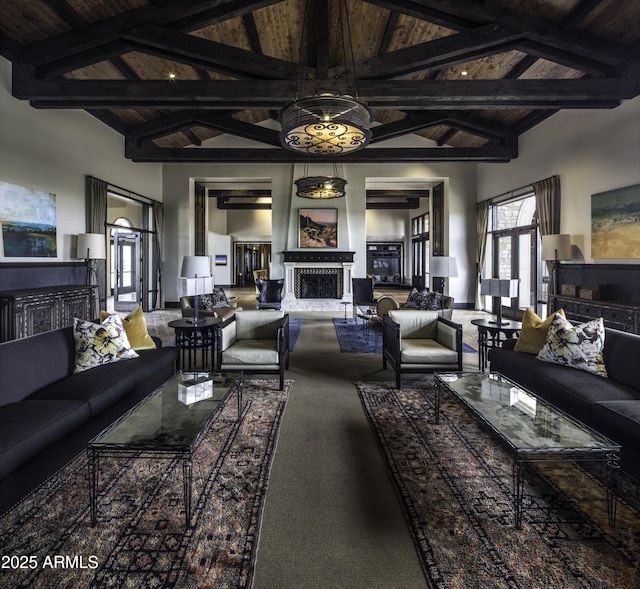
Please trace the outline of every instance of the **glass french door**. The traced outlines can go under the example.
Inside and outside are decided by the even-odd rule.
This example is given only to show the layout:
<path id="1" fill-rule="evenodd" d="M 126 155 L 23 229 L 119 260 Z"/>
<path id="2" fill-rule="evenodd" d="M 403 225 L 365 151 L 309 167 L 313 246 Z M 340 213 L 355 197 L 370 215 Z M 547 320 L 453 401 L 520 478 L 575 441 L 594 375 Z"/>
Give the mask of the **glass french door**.
<path id="1" fill-rule="evenodd" d="M 114 296 L 114 310 L 119 311 L 129 311 L 135 309 L 140 303 L 140 234 L 136 232 L 127 232 L 115 231 L 113 235 L 112 252 L 112 280 Z"/>

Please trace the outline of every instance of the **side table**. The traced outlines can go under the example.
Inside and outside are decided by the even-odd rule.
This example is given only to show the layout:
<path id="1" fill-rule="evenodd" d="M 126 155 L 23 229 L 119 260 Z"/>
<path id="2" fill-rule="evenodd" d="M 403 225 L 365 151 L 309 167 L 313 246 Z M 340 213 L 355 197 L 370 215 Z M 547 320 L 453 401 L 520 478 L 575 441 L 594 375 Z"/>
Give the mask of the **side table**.
<path id="1" fill-rule="evenodd" d="M 214 352 L 215 330 L 222 319 L 217 317 L 204 317 L 196 325 L 190 318 L 184 318 L 171 321 L 167 324 L 175 330 L 175 343 L 179 353 L 177 370 L 191 371 L 195 369 L 204 370 L 214 370 Z M 196 368 L 197 354 L 200 349 L 202 365 Z"/>
<path id="2" fill-rule="evenodd" d="M 503 341 L 516 337 L 520 332 L 523 326 L 520 322 L 512 320 L 503 320 L 500 326 L 496 321 L 492 321 L 488 319 L 474 319 L 470 322 L 478 328 L 478 358 L 479 362 L 478 369 L 484 372 L 488 363 L 488 350 L 492 347 L 501 347 Z"/>

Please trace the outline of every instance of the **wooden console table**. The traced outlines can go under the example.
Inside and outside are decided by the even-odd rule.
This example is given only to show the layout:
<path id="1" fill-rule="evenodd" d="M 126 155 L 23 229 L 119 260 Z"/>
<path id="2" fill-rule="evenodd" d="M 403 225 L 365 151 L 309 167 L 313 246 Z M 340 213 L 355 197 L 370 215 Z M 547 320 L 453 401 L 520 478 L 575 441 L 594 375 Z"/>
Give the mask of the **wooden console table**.
<path id="1" fill-rule="evenodd" d="M 640 334 L 640 303 L 611 301 L 591 300 L 559 295 L 549 295 L 549 315 L 561 308 L 565 311 L 566 318 L 570 320 L 583 322 L 602 317 L 606 327 L 625 331 L 636 334 Z"/>
<path id="2" fill-rule="evenodd" d="M 67 326 L 72 324 L 74 317 L 87 320 L 91 320 L 91 304 L 96 286 L 73 285 L 60 287 L 48 287 L 19 290 L 8 292 L 0 292 L 0 342 L 8 341 Z"/>

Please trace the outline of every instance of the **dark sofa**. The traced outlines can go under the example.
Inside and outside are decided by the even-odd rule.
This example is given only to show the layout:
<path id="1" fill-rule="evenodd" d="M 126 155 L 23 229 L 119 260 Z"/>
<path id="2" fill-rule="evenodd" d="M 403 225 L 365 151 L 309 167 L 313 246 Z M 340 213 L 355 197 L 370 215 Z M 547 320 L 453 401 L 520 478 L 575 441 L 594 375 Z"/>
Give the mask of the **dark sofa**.
<path id="1" fill-rule="evenodd" d="M 621 445 L 621 467 L 640 481 L 640 336 L 613 329 L 605 329 L 604 361 L 608 374 L 606 378 L 578 369 L 537 360 L 535 354 L 512 350 L 516 340 L 504 342 L 504 347 L 490 349 L 489 356 L 491 370 L 500 373 L 533 392 Z"/>
<path id="2" fill-rule="evenodd" d="M 72 326 L 0 344 L 0 514 L 6 510 L 30 490 L 34 488 L 86 447 L 89 440 L 174 374 L 177 351 L 171 347 L 163 348 L 158 338 L 153 338 L 158 349 L 137 351 L 140 357 L 99 366 L 74 374 L 75 349 Z"/>

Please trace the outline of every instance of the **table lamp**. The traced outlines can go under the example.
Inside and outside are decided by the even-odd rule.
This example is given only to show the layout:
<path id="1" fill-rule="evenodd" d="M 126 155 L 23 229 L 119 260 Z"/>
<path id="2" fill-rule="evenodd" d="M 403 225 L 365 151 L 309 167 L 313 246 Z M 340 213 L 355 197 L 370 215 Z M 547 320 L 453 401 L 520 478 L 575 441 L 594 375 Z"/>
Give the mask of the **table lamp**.
<path id="1" fill-rule="evenodd" d="M 541 256 L 543 260 L 552 262 L 552 278 L 553 294 L 558 294 L 558 282 L 560 266 L 560 261 L 569 261 L 572 259 L 571 244 L 571 236 L 568 234 L 550 234 L 542 236 L 542 252 Z"/>
<path id="2" fill-rule="evenodd" d="M 520 279 L 502 279 L 490 278 L 481 280 L 481 295 L 490 296 L 494 298 L 498 298 L 507 297 L 512 298 L 518 296 L 519 285 Z M 508 325 L 510 322 L 502 322 L 502 302 L 498 300 L 497 321 L 490 321 L 491 324 L 495 323 L 498 327 Z"/>
<path id="3" fill-rule="evenodd" d="M 179 281 L 179 296 L 194 296 L 194 318 L 187 321 L 196 325 L 205 321 L 199 317 L 199 295 L 210 293 L 213 287 L 213 282 L 211 272 L 211 261 L 210 256 L 183 256 L 180 276 Z"/>
<path id="4" fill-rule="evenodd" d="M 456 258 L 452 256 L 434 256 L 430 258 L 429 269 L 429 273 L 431 277 L 442 278 L 441 290 L 442 300 L 442 310 L 444 310 L 444 279 L 450 277 L 457 277 L 458 275 Z"/>

